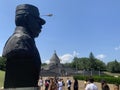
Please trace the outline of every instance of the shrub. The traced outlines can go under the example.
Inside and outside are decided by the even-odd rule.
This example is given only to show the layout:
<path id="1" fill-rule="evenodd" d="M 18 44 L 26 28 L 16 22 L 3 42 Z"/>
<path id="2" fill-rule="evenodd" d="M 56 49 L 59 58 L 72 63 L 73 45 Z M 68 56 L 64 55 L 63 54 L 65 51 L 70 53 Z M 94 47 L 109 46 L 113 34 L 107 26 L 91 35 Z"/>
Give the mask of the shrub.
<path id="1" fill-rule="evenodd" d="M 115 83 L 120 84 L 120 77 L 116 77 L 110 76 L 106 75 L 108 76 L 91 76 L 93 77 L 95 82 L 101 82 L 102 80 L 106 80 L 107 82 L 108 83 L 113 84 L 117 84 Z M 75 75 L 74 78 L 77 78 L 79 80 L 86 80 L 84 79 L 89 78 L 89 76 Z"/>

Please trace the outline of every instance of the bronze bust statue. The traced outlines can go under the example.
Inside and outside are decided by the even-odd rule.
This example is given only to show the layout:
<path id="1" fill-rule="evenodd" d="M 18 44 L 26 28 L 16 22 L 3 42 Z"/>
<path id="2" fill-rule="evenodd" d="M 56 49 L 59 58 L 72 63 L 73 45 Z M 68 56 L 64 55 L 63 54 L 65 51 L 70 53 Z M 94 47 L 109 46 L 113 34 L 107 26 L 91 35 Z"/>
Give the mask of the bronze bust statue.
<path id="1" fill-rule="evenodd" d="M 6 71 L 5 75 L 4 88 L 10 88 L 27 87 L 35 87 L 39 86 L 37 84 L 39 78 L 41 63 L 41 61 L 39 53 L 36 47 L 35 40 L 34 40 L 39 34 L 41 32 L 42 26 L 43 25 L 45 24 L 45 20 L 44 20 L 41 18 L 40 17 L 39 11 L 37 7 L 29 4 L 21 4 L 16 7 L 16 11 L 15 20 L 16 27 L 14 32 L 11 36 L 7 41 L 4 47 L 2 56 L 6 58 L 7 59 L 6 64 Z"/>

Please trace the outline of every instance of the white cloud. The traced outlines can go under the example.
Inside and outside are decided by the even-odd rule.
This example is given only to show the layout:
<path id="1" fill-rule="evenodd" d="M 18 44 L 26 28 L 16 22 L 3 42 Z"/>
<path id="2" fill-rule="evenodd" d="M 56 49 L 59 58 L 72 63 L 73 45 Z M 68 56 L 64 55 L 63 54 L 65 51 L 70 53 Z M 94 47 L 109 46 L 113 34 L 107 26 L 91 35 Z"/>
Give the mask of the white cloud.
<path id="1" fill-rule="evenodd" d="M 45 60 L 45 63 L 49 64 L 50 60 Z"/>
<path id="2" fill-rule="evenodd" d="M 61 59 L 61 63 L 70 63 L 73 59 L 73 55 L 69 54 L 65 54 L 59 57 Z"/>
<path id="3" fill-rule="evenodd" d="M 117 51 L 118 50 L 120 50 L 120 46 L 113 48 Z"/>
<path id="4" fill-rule="evenodd" d="M 74 50 L 72 54 L 70 54 L 68 53 L 63 55 L 59 57 L 61 59 L 61 63 L 68 63 L 72 62 L 72 61 L 74 57 L 78 57 L 79 53 L 75 51 Z"/>
<path id="5" fill-rule="evenodd" d="M 99 59 L 103 59 L 107 56 L 103 54 L 100 54 L 95 57 Z"/>

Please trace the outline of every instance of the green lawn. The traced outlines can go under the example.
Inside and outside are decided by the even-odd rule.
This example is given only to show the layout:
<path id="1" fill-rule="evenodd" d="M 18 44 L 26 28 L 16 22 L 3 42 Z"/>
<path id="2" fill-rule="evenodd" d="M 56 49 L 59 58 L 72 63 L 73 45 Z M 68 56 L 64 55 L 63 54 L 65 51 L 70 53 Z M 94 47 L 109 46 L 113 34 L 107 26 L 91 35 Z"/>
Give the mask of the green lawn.
<path id="1" fill-rule="evenodd" d="M 120 73 L 116 73 L 104 72 L 106 74 L 112 76 L 120 76 Z"/>
<path id="2" fill-rule="evenodd" d="M 0 89 L 2 87 L 4 82 L 4 78 L 5 72 L 4 71 L 0 71 Z"/>

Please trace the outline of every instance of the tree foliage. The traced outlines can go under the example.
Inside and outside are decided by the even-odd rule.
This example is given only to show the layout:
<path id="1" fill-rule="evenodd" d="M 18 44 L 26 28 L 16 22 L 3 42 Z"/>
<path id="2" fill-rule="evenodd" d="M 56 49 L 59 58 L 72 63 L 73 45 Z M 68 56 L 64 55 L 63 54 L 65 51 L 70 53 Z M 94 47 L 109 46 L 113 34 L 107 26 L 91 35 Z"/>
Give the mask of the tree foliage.
<path id="1" fill-rule="evenodd" d="M 108 62 L 107 66 L 107 70 L 110 72 L 115 73 L 120 73 L 120 64 L 117 60 L 113 60 L 115 61 Z"/>
<path id="2" fill-rule="evenodd" d="M 97 65 L 96 58 L 94 56 L 92 52 L 90 52 L 89 59 L 90 68 L 96 70 L 97 69 Z"/>
<path id="3" fill-rule="evenodd" d="M 99 70 L 106 70 L 106 66 L 105 63 L 100 60 L 95 58 L 92 52 L 91 52 L 89 56 L 89 58 L 85 57 L 80 58 L 74 57 L 74 58 L 71 64 L 72 64 L 72 67 L 77 69 L 78 70 L 92 70 L 90 69 Z"/>
<path id="4" fill-rule="evenodd" d="M 96 64 L 97 68 L 95 69 L 99 70 L 104 71 L 106 70 L 106 64 L 102 61 L 98 59 L 96 59 Z"/>
<path id="5" fill-rule="evenodd" d="M 0 57 L 0 70 L 6 71 L 4 70 L 6 70 L 5 66 L 6 68 L 6 58 L 2 57 Z"/>
<path id="6" fill-rule="evenodd" d="M 92 70 L 90 69 L 97 70 L 106 71 L 106 70 L 113 73 L 120 73 L 120 64 L 117 60 L 111 61 L 113 62 L 108 62 L 107 65 L 102 61 L 94 57 L 94 55 L 91 51 L 88 58 L 87 57 L 77 58 L 79 57 L 74 57 L 74 58 L 71 64 L 72 67 L 77 69 L 78 70 Z"/>
<path id="7" fill-rule="evenodd" d="M 47 63 L 42 63 L 41 66 L 43 66 L 47 65 Z"/>

